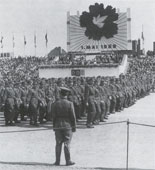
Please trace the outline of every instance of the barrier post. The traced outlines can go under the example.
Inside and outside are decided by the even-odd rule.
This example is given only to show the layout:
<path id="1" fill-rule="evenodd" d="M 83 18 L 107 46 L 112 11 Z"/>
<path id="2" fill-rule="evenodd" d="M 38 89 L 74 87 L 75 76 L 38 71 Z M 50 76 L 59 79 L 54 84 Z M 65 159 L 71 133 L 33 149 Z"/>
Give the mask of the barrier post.
<path id="1" fill-rule="evenodd" d="M 127 151 L 126 164 L 126 170 L 128 170 L 128 166 L 129 158 L 129 125 L 130 123 L 128 118 L 127 123 Z"/>

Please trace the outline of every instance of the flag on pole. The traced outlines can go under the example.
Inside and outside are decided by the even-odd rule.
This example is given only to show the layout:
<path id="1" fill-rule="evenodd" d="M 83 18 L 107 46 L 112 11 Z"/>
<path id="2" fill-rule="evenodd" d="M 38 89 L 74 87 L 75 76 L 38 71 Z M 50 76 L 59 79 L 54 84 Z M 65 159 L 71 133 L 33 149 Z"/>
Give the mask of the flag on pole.
<path id="1" fill-rule="evenodd" d="M 34 35 L 34 47 L 36 48 L 37 47 L 36 44 L 36 32 Z"/>
<path id="2" fill-rule="evenodd" d="M 13 43 L 13 49 L 15 47 L 14 36 L 14 34 L 12 39 Z"/>
<path id="3" fill-rule="evenodd" d="M 48 42 L 47 31 L 45 35 L 46 47 L 47 47 Z"/>
<path id="4" fill-rule="evenodd" d="M 142 30 L 142 34 L 141 37 L 144 42 L 144 35 Z"/>
<path id="5" fill-rule="evenodd" d="M 2 49 L 3 47 L 3 36 L 1 36 L 1 41 L 0 39 L 1 47 Z"/>
<path id="6" fill-rule="evenodd" d="M 143 30 L 143 26 L 142 24 L 142 29 L 141 38 L 143 42 L 144 45 L 144 37 Z"/>
<path id="7" fill-rule="evenodd" d="M 26 38 L 24 35 L 24 47 L 27 43 Z"/>
<path id="8" fill-rule="evenodd" d="M 144 43 L 144 39 L 145 41 L 143 31 L 143 24 L 142 27 L 142 31 L 141 35 L 142 43 L 142 52 L 143 56 L 145 54 Z"/>

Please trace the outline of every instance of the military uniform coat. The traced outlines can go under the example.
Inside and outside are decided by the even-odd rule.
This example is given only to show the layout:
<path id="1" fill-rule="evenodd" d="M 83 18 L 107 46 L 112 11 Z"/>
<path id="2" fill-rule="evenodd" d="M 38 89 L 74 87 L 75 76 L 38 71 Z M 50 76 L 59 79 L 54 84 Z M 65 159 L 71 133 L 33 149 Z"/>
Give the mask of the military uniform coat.
<path id="1" fill-rule="evenodd" d="M 63 99 L 60 99 L 54 103 L 53 110 L 53 128 L 54 130 L 61 129 L 71 129 L 76 128 L 76 120 L 75 113 L 73 105 L 73 103 L 69 101 L 65 98 L 61 98 Z"/>

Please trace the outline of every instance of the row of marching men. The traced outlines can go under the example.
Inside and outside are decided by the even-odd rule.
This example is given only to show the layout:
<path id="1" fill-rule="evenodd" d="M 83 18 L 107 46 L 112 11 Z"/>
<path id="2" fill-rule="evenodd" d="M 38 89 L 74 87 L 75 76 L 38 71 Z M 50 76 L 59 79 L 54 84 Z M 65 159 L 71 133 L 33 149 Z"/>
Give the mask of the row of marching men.
<path id="1" fill-rule="evenodd" d="M 52 109 L 55 101 L 60 99 L 60 88 L 64 86 L 70 89 L 68 96 L 68 100 L 73 101 L 77 121 L 79 121 L 82 117 L 86 116 L 87 118 L 86 126 L 89 128 L 93 128 L 95 124 L 96 125 L 106 120 L 111 113 L 119 112 L 135 103 L 137 99 L 141 98 L 149 94 L 152 86 L 151 81 L 151 76 L 146 73 L 139 73 L 132 75 L 122 75 L 118 78 L 114 77 L 89 77 L 83 78 L 70 77 L 55 79 L 35 79 L 28 82 L 27 81 L 19 82 L 6 81 L 0 84 L 0 93 L 1 107 L 4 111 L 5 120 L 5 124 L 12 126 L 21 121 L 25 121 L 28 117 L 30 121 L 30 125 L 39 126 L 39 124 L 42 124 L 52 120 Z"/>
<path id="2" fill-rule="evenodd" d="M 86 85 L 85 92 L 85 100 L 87 108 L 87 127 L 89 128 L 93 128 L 95 124 L 98 124 L 108 118 L 108 115 L 113 114 L 131 106 L 139 99 L 146 96 L 150 93 L 152 86 L 152 76 L 149 75 L 151 74 L 140 73 L 136 75 L 125 75 L 127 76 L 122 75 L 118 78 L 103 79 L 99 78 L 95 79 L 92 78 L 88 79 L 88 84 Z"/>
<path id="3" fill-rule="evenodd" d="M 54 101 L 55 101 L 54 94 L 52 90 L 52 86 L 48 85 L 45 90 L 45 87 L 43 83 L 38 83 L 35 79 L 34 81 L 29 83 L 23 82 L 17 82 L 13 83 L 8 81 L 5 82 L 5 86 L 3 83 L 1 83 L 0 92 L 1 108 L 4 112 L 5 121 L 5 125 L 9 126 L 13 126 L 18 123 L 22 121 L 26 121 L 28 117 L 30 121 L 30 125 L 38 126 L 39 124 L 37 123 L 43 124 L 46 118 L 46 120 L 50 120 L 51 118 L 51 106 Z"/>

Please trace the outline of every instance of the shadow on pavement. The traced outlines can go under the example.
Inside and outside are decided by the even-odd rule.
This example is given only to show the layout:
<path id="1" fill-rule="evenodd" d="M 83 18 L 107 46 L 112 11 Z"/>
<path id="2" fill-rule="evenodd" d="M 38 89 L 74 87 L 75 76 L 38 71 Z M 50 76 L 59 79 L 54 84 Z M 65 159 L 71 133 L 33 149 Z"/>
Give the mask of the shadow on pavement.
<path id="1" fill-rule="evenodd" d="M 1 131 L 0 134 L 3 133 L 13 133 L 20 132 L 24 132 L 37 131 L 41 131 L 50 130 L 48 129 L 29 129 L 27 130 L 13 130 L 5 131 Z"/>
<path id="2" fill-rule="evenodd" d="M 95 167 L 94 170 L 126 170 L 126 168 L 105 168 L 99 167 Z M 128 168 L 128 170 L 155 170 L 153 169 L 147 169 L 133 168 Z"/>
<path id="3" fill-rule="evenodd" d="M 32 162 L 8 162 L 0 161 L 0 164 L 14 165 L 29 166 L 47 166 L 62 167 L 66 167 L 65 170 L 66 168 L 69 169 L 69 167 L 64 165 L 56 166 L 53 164 L 48 163 Z M 76 170 L 76 169 L 80 170 L 78 169 L 85 170 L 126 170 L 126 168 L 114 168 L 98 167 L 85 167 L 71 166 L 73 170 L 74 169 Z M 132 168 L 128 168 L 128 170 L 154 170 L 152 169 L 148 169 Z"/>
<path id="4" fill-rule="evenodd" d="M 23 132 L 27 132 L 36 131 L 40 131 L 51 130 L 54 128 L 50 127 L 41 126 L 39 127 L 32 127 L 32 126 L 28 128 L 30 128 L 32 129 L 20 130 L 13 130 L 5 131 L 1 131 L 0 134 L 3 133 L 3 134 L 6 133 L 10 133 Z M 85 129 L 88 127 L 84 126 L 78 126 L 77 129 Z M 36 129 L 33 129 L 31 128 L 35 128 Z M 42 129 L 43 128 L 45 129 Z"/>
<path id="5" fill-rule="evenodd" d="M 48 166 L 61 167 L 69 167 L 65 165 L 61 165 L 57 166 L 53 164 L 55 163 L 51 164 L 53 163 L 49 164 L 51 163 L 47 163 L 33 162 L 8 162 L 0 161 L 0 164 L 13 165 L 29 166 Z"/>
<path id="6" fill-rule="evenodd" d="M 9 130 L 5 131 L 0 131 L 0 133 L 9 133 L 20 132 L 24 132 L 37 131 L 52 130 L 53 128 L 52 122 L 48 122 L 44 124 L 40 124 L 38 127 L 31 125 L 30 126 L 28 122 L 23 122 L 21 123 L 16 124 L 16 126 L 6 126 L 3 124 L 4 125 L 0 125 L 0 127 L 9 127 Z M 88 128 L 86 126 L 86 122 L 84 121 L 81 121 L 77 122 L 77 129 L 84 129 Z M 27 128 L 28 129 L 22 130 L 12 130 L 10 129 L 14 127 L 18 127 L 21 128 L 19 127 L 23 128 Z"/>
<path id="7" fill-rule="evenodd" d="M 8 162 L 0 161 L 0 164 L 4 164 L 13 165 L 31 165 L 36 166 L 40 165 L 45 166 L 55 166 L 55 165 L 47 163 L 31 162 Z"/>

